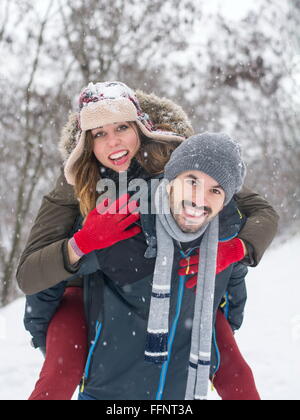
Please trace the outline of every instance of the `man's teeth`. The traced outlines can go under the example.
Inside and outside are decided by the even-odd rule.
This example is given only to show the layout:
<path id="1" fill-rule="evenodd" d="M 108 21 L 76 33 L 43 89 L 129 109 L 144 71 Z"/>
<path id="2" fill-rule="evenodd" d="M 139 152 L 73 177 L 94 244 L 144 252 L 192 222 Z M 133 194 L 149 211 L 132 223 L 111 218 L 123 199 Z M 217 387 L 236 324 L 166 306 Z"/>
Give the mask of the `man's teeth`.
<path id="1" fill-rule="evenodd" d="M 204 215 L 206 213 L 203 211 L 201 211 L 189 208 L 185 208 L 185 211 L 187 215 L 194 217 L 200 217 Z"/>
<path id="2" fill-rule="evenodd" d="M 127 155 L 128 153 L 128 151 L 122 151 L 124 152 L 120 152 L 115 154 L 110 155 L 110 159 L 115 160 L 117 160 Z"/>

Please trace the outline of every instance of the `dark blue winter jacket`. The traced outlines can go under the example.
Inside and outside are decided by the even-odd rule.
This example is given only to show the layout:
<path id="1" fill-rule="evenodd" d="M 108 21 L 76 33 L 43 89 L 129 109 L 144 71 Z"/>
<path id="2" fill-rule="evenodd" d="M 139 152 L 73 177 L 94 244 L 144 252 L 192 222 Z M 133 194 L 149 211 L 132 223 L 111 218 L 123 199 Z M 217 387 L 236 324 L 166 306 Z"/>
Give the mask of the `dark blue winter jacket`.
<path id="1" fill-rule="evenodd" d="M 109 346 L 107 364 L 105 360 L 105 335 L 116 337 L 121 343 L 124 338 L 129 347 L 128 352 L 131 345 L 136 345 L 136 339 L 131 344 L 134 330 L 137 335 L 146 334 L 148 302 L 151 292 L 151 283 L 155 261 L 155 217 L 143 215 L 141 220 L 144 232 L 131 240 L 118 244 L 106 250 L 93 252 L 83 258 L 77 276 L 83 276 L 86 314 L 89 328 L 89 340 L 95 344 L 91 347 L 85 374 L 85 391 L 99 399 L 125 398 L 128 390 L 127 398 L 132 397 L 128 381 L 124 381 L 122 391 L 106 394 L 96 378 L 106 378 L 110 371 L 114 369 L 121 354 L 116 353 L 116 359 L 112 366 L 109 362 L 112 354 Z M 179 360 L 185 363 L 188 356 L 189 330 L 182 328 L 193 317 L 194 293 L 184 287 L 185 278 L 180 278 L 177 274 L 179 258 L 193 253 L 193 248 L 184 252 L 175 244 L 176 252 L 174 258 L 172 285 L 174 298 L 171 302 L 171 329 L 176 324 L 176 337 L 172 354 L 177 354 L 177 346 L 184 347 L 185 355 Z M 36 295 L 28 296 L 25 317 L 25 327 L 31 332 L 35 347 L 45 347 L 45 338 L 48 325 L 60 302 L 66 286 L 66 281 Z M 229 295 L 226 312 L 233 329 L 239 328 L 242 323 L 246 294 L 244 278 L 248 269 L 243 264 L 237 264 L 231 266 L 217 277 L 215 299 L 215 313 L 225 294 Z M 223 211 L 220 217 L 220 239 L 224 241 L 235 237 L 240 229 L 243 222 L 234 200 Z M 160 369 L 151 366 L 153 378 L 150 394 L 141 393 L 140 399 L 156 399 L 155 383 L 160 376 Z M 119 327 L 115 333 L 112 327 L 105 323 L 112 313 L 117 313 L 124 325 L 118 322 Z M 168 385 L 164 390 L 164 398 L 180 396 L 183 389 L 169 389 Z M 171 359 L 168 372 L 175 370 L 184 373 L 187 365 L 182 366 Z M 217 369 L 219 362 L 217 347 L 213 345 L 212 372 Z M 131 372 L 137 380 L 143 373 L 144 363 Z M 141 357 L 143 348 L 141 338 L 138 353 Z M 115 384 L 111 380 L 109 389 L 115 388 Z M 128 324 L 128 312 L 133 312 Z M 104 366 L 100 372 L 95 366 Z M 179 383 L 186 382 L 183 376 Z M 107 369 L 106 375 L 102 370 Z M 131 330 L 131 334 L 125 333 Z"/>

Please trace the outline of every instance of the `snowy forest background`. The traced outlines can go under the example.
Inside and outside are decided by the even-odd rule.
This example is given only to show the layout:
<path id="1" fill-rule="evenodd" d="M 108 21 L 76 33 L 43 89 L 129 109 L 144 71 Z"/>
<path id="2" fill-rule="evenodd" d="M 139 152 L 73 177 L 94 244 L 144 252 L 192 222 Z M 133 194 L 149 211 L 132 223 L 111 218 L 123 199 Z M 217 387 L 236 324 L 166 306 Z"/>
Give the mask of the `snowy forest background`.
<path id="1" fill-rule="evenodd" d="M 0 306 L 4 306 L 15 299 L 18 295 L 15 277 L 17 262 L 41 202 L 41 197 L 52 188 L 61 163 L 57 148 L 60 133 L 82 87 L 90 81 L 119 80 L 134 88 L 166 96 L 181 104 L 188 114 L 196 131 L 227 131 L 242 143 L 248 167 L 247 185 L 261 193 L 275 206 L 281 217 L 279 239 L 284 240 L 299 232 L 300 224 L 300 22 L 300 0 L 292 0 L 142 0 L 1 0 L 0 5 L 0 154 L 1 158 L 0 175 L 1 222 L 0 227 Z"/>

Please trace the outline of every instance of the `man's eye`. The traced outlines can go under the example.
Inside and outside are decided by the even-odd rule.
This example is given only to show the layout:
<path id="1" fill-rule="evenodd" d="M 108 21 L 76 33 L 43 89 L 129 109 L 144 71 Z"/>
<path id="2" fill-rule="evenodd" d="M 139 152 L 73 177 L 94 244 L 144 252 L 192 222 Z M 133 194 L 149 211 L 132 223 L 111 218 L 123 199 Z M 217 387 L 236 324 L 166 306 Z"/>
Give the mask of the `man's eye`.
<path id="1" fill-rule="evenodd" d="M 185 181 L 190 185 L 193 186 L 197 186 L 197 184 L 198 186 L 197 181 L 193 180 L 189 180 Z"/>
<path id="2" fill-rule="evenodd" d="M 216 194 L 220 195 L 221 193 L 221 191 L 217 189 L 212 189 L 212 191 L 215 195 Z"/>

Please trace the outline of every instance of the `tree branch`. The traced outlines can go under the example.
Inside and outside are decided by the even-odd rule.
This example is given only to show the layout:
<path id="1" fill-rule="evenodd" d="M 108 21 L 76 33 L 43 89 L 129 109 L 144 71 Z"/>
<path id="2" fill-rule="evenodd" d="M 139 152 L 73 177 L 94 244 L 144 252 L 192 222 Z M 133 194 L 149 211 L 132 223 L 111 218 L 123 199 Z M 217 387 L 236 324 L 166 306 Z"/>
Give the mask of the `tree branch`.
<path id="1" fill-rule="evenodd" d="M 5 6 L 4 16 L 2 26 L 0 30 L 0 43 L 1 43 L 4 37 L 5 32 L 7 23 L 8 21 L 9 12 L 10 2 L 11 1 L 7 0 Z"/>

